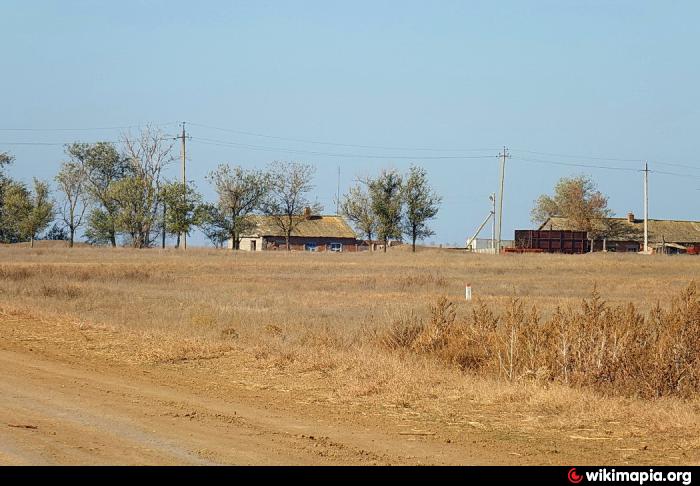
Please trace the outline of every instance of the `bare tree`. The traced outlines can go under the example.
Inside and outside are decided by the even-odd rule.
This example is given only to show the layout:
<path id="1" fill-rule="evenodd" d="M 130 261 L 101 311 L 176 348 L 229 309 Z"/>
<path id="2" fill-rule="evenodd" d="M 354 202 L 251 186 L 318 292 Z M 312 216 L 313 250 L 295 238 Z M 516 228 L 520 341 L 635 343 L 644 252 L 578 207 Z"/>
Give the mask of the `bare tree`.
<path id="1" fill-rule="evenodd" d="M 63 193 L 63 203 L 61 209 L 61 216 L 69 231 L 69 247 L 73 248 L 76 230 L 82 225 L 84 216 L 87 208 L 85 186 L 86 176 L 84 167 L 79 162 L 73 161 L 63 163 L 60 170 L 55 179 L 58 185 L 59 190 Z"/>
<path id="2" fill-rule="evenodd" d="M 124 134 L 122 138 L 129 176 L 117 183 L 115 187 L 110 189 L 113 200 L 117 202 L 119 209 L 118 220 L 120 229 L 130 236 L 132 246 L 141 248 L 151 246 L 161 223 L 159 216 L 161 201 L 162 172 L 174 159 L 172 152 L 174 142 L 172 137 L 166 137 L 161 131 L 147 127 L 136 136 Z"/>
<path id="3" fill-rule="evenodd" d="M 310 164 L 294 162 L 273 162 L 270 167 L 270 194 L 264 205 L 264 211 L 272 220 L 275 225 L 284 233 L 287 251 L 291 250 L 290 239 L 293 232 L 310 214 L 318 213 L 323 210 L 321 205 L 308 200 L 307 195 L 313 188 L 312 180 L 316 169 Z"/>

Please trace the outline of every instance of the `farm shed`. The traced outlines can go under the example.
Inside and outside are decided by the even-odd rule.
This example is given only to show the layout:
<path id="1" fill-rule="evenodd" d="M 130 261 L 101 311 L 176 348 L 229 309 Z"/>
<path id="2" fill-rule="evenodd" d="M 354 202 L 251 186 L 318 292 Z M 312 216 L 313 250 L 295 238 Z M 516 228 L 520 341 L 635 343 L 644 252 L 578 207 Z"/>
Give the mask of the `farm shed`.
<path id="1" fill-rule="evenodd" d="M 292 233 L 290 240 L 291 249 L 295 251 L 301 251 L 322 252 L 326 251 L 337 252 L 353 252 L 358 250 L 362 242 L 358 241 L 354 232 L 343 217 L 335 215 L 313 215 L 306 213 Z M 271 216 L 255 216 L 251 218 L 254 224 L 254 229 L 241 237 L 239 249 L 246 251 L 286 250 L 285 234 Z M 232 248 L 233 241 L 228 241 L 228 247 Z"/>
<path id="2" fill-rule="evenodd" d="M 653 251 L 663 253 L 685 253 L 688 249 L 700 246 L 700 221 L 688 221 L 648 219 L 648 231 L 649 245 Z M 644 220 L 636 218 L 632 212 L 625 218 L 607 218 L 600 221 L 599 232 L 602 236 L 593 241 L 593 251 L 638 252 L 643 250 L 644 232 Z M 574 231 L 578 229 L 566 218 L 560 217 L 552 217 L 540 226 L 539 230 L 562 231 Z"/>

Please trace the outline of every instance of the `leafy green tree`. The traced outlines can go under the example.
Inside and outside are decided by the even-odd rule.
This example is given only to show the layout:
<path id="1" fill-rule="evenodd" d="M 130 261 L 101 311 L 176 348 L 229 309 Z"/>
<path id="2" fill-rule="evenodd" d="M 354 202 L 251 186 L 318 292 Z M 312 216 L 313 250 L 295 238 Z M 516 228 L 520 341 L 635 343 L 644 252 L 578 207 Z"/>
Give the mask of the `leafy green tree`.
<path id="1" fill-rule="evenodd" d="M 73 248 L 76 230 L 83 224 L 84 216 L 88 205 L 86 200 L 87 194 L 85 189 L 86 177 L 85 168 L 82 163 L 75 161 L 70 161 L 63 163 L 55 179 L 59 189 L 63 195 L 63 201 L 61 209 L 61 216 L 69 232 L 69 247 Z"/>
<path id="2" fill-rule="evenodd" d="M 84 234 L 87 242 L 91 244 L 102 245 L 111 245 L 116 244 L 116 208 L 114 213 L 109 213 L 103 208 L 97 207 L 91 209 L 87 216 L 86 227 Z"/>
<path id="3" fill-rule="evenodd" d="M 65 149 L 71 161 L 81 166 L 84 174 L 84 187 L 87 195 L 93 206 L 89 211 L 85 235 L 91 243 L 106 244 L 116 247 L 117 242 L 116 215 L 118 209 L 115 202 L 110 196 L 110 185 L 131 174 L 128 162 L 122 157 L 111 143 L 99 142 L 94 144 L 76 143 L 70 145 Z"/>
<path id="4" fill-rule="evenodd" d="M 199 220 L 202 212 L 197 210 L 202 203 L 202 198 L 193 185 L 184 186 L 181 182 L 167 182 L 161 188 L 161 202 L 164 208 L 165 216 L 163 223 L 166 234 L 172 235 L 176 237 L 176 248 L 179 248 L 182 234 L 190 235 L 191 229 L 199 224 Z"/>
<path id="5" fill-rule="evenodd" d="M 45 240 L 58 241 L 67 241 L 69 238 L 68 232 L 66 231 L 66 227 L 58 223 L 54 223 L 41 239 Z"/>
<path id="6" fill-rule="evenodd" d="M 379 176 L 375 179 L 371 179 L 367 181 L 369 195 L 371 203 L 371 208 L 377 219 L 377 230 L 378 238 L 384 242 L 384 252 L 387 251 L 389 240 L 400 238 L 402 234 L 401 227 L 403 202 L 402 191 L 403 184 L 401 175 L 396 170 L 383 170 Z"/>
<path id="7" fill-rule="evenodd" d="M 549 217 L 556 216 L 567 218 L 573 230 L 588 232 L 591 240 L 604 236 L 612 237 L 620 231 L 620 227 L 608 219 L 614 214 L 608 207 L 608 198 L 598 190 L 594 181 L 588 176 L 581 175 L 573 178 L 561 178 L 555 186 L 553 196 L 541 195 L 536 201 L 531 213 L 533 222 L 544 223 Z"/>
<path id="8" fill-rule="evenodd" d="M 230 220 L 226 218 L 217 205 L 209 204 L 202 204 L 196 209 L 197 217 L 197 224 L 200 229 L 216 248 L 222 248 L 226 240 L 231 238 L 230 225 Z"/>
<path id="9" fill-rule="evenodd" d="M 290 241 L 291 235 L 298 226 L 311 214 L 318 214 L 322 209 L 322 205 L 310 201 L 306 195 L 314 188 L 312 182 L 315 171 L 313 165 L 295 162 L 273 162 L 270 167 L 270 191 L 269 196 L 264 204 L 264 211 L 272 220 L 273 224 L 277 226 L 285 236 L 286 250 L 291 250 Z"/>
<path id="10" fill-rule="evenodd" d="M 54 215 L 54 207 L 49 195 L 49 188 L 48 183 L 35 179 L 33 191 L 29 190 L 23 183 L 13 182 L 6 188 L 4 196 L 4 206 L 6 210 L 6 222 L 17 234 L 21 240 L 30 240 L 30 246 L 34 248 L 34 241 L 39 233 L 44 230 L 53 219 Z"/>
<path id="11" fill-rule="evenodd" d="M 218 168 L 210 173 L 207 177 L 214 186 L 218 196 L 217 213 L 210 211 L 208 221 L 216 221 L 220 229 L 224 230 L 233 243 L 232 248 L 238 250 L 241 236 L 253 228 L 254 223 L 249 216 L 261 209 L 271 187 L 271 176 L 263 171 L 245 169 L 240 167 L 232 167 L 222 164 Z"/>
<path id="12" fill-rule="evenodd" d="M 402 190 L 405 207 L 403 226 L 403 233 L 407 235 L 412 241 L 412 251 L 415 252 L 416 248 L 416 240 L 425 238 L 434 235 L 434 231 L 426 224 L 438 214 L 441 197 L 436 194 L 429 184 L 426 171 L 423 168 L 412 166 L 407 177 Z"/>
<path id="13" fill-rule="evenodd" d="M 2 152 L 0 155 L 0 242 L 12 243 L 17 241 L 18 237 L 17 233 L 11 228 L 6 220 L 6 211 L 4 205 L 4 195 L 11 182 L 11 180 L 5 172 L 5 168 L 13 162 L 14 157 L 9 154 Z"/>
<path id="14" fill-rule="evenodd" d="M 356 230 L 366 238 L 372 249 L 372 241 L 377 229 L 378 224 L 376 216 L 372 210 L 370 197 L 365 187 L 361 184 L 357 184 L 351 188 L 340 203 L 340 213 L 344 216 L 352 223 Z"/>
<path id="15" fill-rule="evenodd" d="M 117 231 L 123 233 L 127 238 L 127 244 L 135 248 L 146 248 L 150 246 L 153 238 L 152 233 L 156 222 L 151 211 L 153 204 L 154 195 L 152 186 L 145 180 L 136 176 L 130 176 L 111 183 L 108 196 L 115 202 L 117 210 L 114 216 L 114 222 Z"/>

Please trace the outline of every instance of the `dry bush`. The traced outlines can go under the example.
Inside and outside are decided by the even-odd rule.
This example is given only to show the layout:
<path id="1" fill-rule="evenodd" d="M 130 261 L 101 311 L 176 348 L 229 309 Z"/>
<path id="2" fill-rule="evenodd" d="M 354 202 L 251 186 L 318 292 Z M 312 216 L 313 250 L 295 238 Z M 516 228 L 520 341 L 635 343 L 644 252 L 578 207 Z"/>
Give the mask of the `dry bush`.
<path id="1" fill-rule="evenodd" d="M 11 281 L 16 281 L 25 280 L 33 276 L 33 272 L 29 268 L 16 266 L 0 265 L 0 280 Z"/>
<path id="2" fill-rule="evenodd" d="M 82 296 L 82 291 L 79 287 L 69 284 L 65 285 L 43 284 L 37 289 L 40 296 L 65 300 L 72 300 Z"/>
<path id="3" fill-rule="evenodd" d="M 398 278 L 397 283 L 400 288 L 404 290 L 413 287 L 433 286 L 443 288 L 447 286 L 447 279 L 441 274 L 429 272 L 429 273 L 422 272 L 418 273 L 412 273 Z"/>
<path id="4" fill-rule="evenodd" d="M 595 288 L 588 299 L 584 299 L 578 307 L 559 308 L 546 320 L 542 319 L 536 306 L 527 310 L 519 299 L 512 299 L 501 314 L 496 314 L 483 303 L 474 305 L 469 320 L 457 321 L 453 304 L 443 297 L 430 307 L 430 318 L 426 323 L 416 318 L 396 320 L 380 337 L 379 343 L 385 348 L 432 356 L 441 361 L 469 371 L 499 377 L 508 381 L 532 379 L 562 383 L 575 386 L 589 386 L 603 392 L 650 398 L 668 396 L 691 397 L 700 392 L 700 300 L 695 285 L 691 283 L 666 309 L 657 306 L 645 316 L 639 313 L 633 303 L 609 306 Z"/>

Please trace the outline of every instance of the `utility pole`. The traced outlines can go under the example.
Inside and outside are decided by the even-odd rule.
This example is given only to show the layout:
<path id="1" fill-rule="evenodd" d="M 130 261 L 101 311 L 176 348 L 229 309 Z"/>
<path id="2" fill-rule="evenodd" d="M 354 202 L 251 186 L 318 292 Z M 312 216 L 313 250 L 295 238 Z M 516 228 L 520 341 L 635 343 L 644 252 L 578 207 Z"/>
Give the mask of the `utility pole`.
<path id="1" fill-rule="evenodd" d="M 491 244 L 491 248 L 495 255 L 495 245 L 496 223 L 496 194 L 492 193 L 489 197 L 492 204 L 491 214 L 492 218 L 492 227 Z"/>
<path id="2" fill-rule="evenodd" d="M 186 170 L 186 135 L 185 122 L 182 122 L 182 131 L 180 136 L 176 137 L 181 140 L 181 153 L 182 173 L 183 195 L 183 208 L 187 207 L 186 206 L 187 191 Z M 187 250 L 187 235 L 185 231 L 182 235 L 183 250 Z"/>
<path id="3" fill-rule="evenodd" d="M 501 160 L 500 165 L 500 185 L 498 206 L 498 223 L 496 229 L 496 253 L 499 254 L 501 249 L 502 233 L 502 220 L 503 208 L 504 186 L 506 159 L 510 157 L 507 151 L 507 149 L 504 145 L 502 153 L 498 154 Z"/>
<path id="4" fill-rule="evenodd" d="M 645 162 L 644 175 L 644 253 L 648 254 L 649 250 L 648 245 L 648 175 L 649 171 L 648 167 L 648 163 Z"/>

